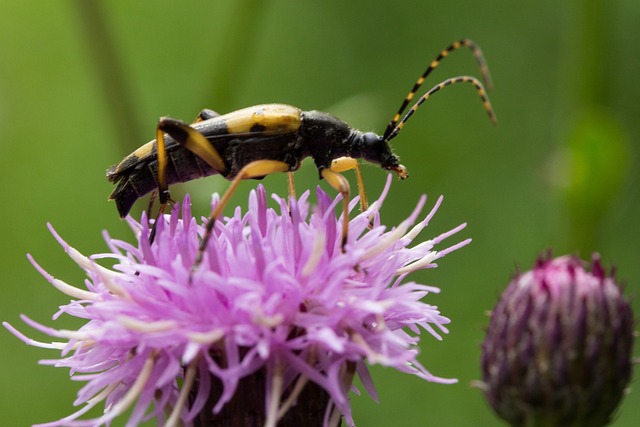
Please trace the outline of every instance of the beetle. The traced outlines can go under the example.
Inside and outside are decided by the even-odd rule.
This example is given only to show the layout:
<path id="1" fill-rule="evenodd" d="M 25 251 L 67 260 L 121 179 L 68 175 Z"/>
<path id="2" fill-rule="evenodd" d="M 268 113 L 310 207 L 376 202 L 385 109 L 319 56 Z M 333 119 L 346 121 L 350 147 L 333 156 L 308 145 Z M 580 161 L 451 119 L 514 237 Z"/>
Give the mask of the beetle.
<path id="1" fill-rule="evenodd" d="M 418 99 L 403 117 L 402 115 L 428 75 L 453 51 L 463 47 L 469 48 L 477 61 L 486 88 L 491 88 L 491 79 L 481 49 L 471 40 L 463 39 L 454 42 L 440 52 L 414 84 L 382 135 L 357 130 L 332 115 L 317 111 L 305 111 L 286 104 L 266 104 L 253 106 L 222 115 L 207 109 L 203 110 L 192 124 L 167 117 L 160 118 L 156 130 L 156 138 L 136 150 L 107 171 L 107 179 L 117 186 L 108 198 L 115 201 L 120 216 L 125 217 L 138 199 L 152 192 L 157 192 L 160 204 L 155 224 L 164 211 L 170 199 L 169 186 L 218 173 L 232 182 L 209 216 L 194 267 L 199 265 L 214 225 L 237 186 L 243 179 L 260 179 L 275 172 L 288 172 L 290 194 L 294 192 L 292 174 L 306 157 L 312 157 L 321 178 L 343 196 L 342 250 L 347 242 L 349 216 L 348 212 L 350 185 L 341 172 L 355 168 L 362 208 L 366 210 L 366 200 L 363 183 L 357 159 L 363 159 L 395 173 L 401 180 L 408 177 L 408 171 L 390 149 L 389 142 L 396 137 L 417 109 L 433 94 L 447 86 L 459 83 L 470 83 L 475 87 L 492 122 L 496 121 L 494 112 L 482 82 L 472 76 L 460 76 L 447 79 L 433 87 Z M 149 238 L 152 243 L 156 232 L 154 224 Z"/>

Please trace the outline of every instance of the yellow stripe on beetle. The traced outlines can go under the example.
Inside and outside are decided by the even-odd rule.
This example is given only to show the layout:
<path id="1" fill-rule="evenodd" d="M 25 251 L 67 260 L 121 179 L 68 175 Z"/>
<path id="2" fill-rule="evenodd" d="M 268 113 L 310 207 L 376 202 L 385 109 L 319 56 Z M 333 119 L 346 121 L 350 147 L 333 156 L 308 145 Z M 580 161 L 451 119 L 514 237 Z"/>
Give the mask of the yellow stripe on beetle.
<path id="1" fill-rule="evenodd" d="M 220 117 L 224 121 L 228 133 L 232 134 L 237 133 L 246 133 L 257 132 L 269 134 L 283 134 L 295 132 L 300 128 L 301 122 L 300 116 L 301 110 L 288 105 L 278 104 L 264 104 L 250 107 L 235 111 Z"/>

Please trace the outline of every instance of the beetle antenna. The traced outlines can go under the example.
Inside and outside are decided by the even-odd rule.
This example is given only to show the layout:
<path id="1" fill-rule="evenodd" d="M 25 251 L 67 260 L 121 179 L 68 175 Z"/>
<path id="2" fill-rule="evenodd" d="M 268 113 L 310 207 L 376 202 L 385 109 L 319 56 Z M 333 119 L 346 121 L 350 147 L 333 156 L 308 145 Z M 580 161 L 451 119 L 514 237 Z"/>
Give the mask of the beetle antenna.
<path id="1" fill-rule="evenodd" d="M 475 58 L 480 70 L 481 77 L 488 91 L 492 89 L 492 82 L 488 67 L 481 49 L 471 39 L 462 39 L 454 42 L 440 52 L 436 59 L 431 62 L 423 74 L 418 78 L 413 87 L 403 101 L 399 109 L 387 127 L 383 135 L 384 140 L 390 139 L 389 136 L 396 128 L 402 114 L 416 93 L 422 85 L 427 77 L 440 63 L 447 56 L 453 51 L 465 46 L 470 49 Z"/>
<path id="2" fill-rule="evenodd" d="M 476 89 L 478 94 L 482 100 L 483 106 L 488 115 L 491 122 L 495 124 L 497 120 L 493 109 L 484 87 L 478 79 L 470 76 L 458 76 L 443 81 L 431 89 L 426 93 L 411 107 L 407 113 L 388 134 L 384 139 L 387 142 L 396 137 L 405 124 L 420 106 L 435 93 L 447 86 L 459 83 L 471 83 Z"/>

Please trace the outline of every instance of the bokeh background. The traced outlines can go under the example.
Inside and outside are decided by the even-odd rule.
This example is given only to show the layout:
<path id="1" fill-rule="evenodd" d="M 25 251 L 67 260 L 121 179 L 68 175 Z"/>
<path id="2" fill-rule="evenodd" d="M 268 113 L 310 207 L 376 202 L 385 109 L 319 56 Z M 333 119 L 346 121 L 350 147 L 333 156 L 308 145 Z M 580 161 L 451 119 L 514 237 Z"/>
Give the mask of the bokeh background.
<path id="1" fill-rule="evenodd" d="M 575 253 L 587 258 L 597 250 L 607 265 L 613 264 L 640 314 L 639 140 L 640 46 L 637 42 L 640 3 L 635 0 L 545 0 L 526 2 L 452 0 L 448 1 L 387 2 L 366 0 L 312 2 L 294 1 L 68 1 L 4 1 L 0 18 L 0 193 L 3 203 L 0 225 L 0 317 L 36 338 L 44 339 L 19 321 L 20 312 L 57 327 L 72 327 L 68 319 L 50 320 L 58 305 L 68 302 L 29 265 L 25 253 L 30 253 L 53 275 L 80 286 L 84 278 L 44 227 L 50 221 L 68 242 L 86 254 L 106 251 L 100 232 L 106 228 L 114 237 L 132 238 L 107 197 L 112 188 L 104 176 L 105 169 L 153 136 L 158 117 L 164 114 L 190 121 L 205 106 L 222 113 L 258 103 L 280 102 L 332 112 L 359 129 L 382 131 L 415 79 L 442 48 L 462 36 L 472 38 L 483 47 L 496 86 L 490 94 L 500 124 L 491 126 L 472 87 L 460 84 L 437 94 L 416 115 L 392 144 L 412 175 L 407 182 L 395 182 L 382 214 L 386 224 L 395 224 L 408 215 L 421 193 L 446 198 L 424 238 L 465 222 L 470 225 L 454 239 L 474 238 L 471 245 L 443 259 L 439 268 L 414 276 L 417 281 L 442 287 L 442 294 L 428 298 L 453 320 L 449 334 L 441 343 L 424 334 L 421 362 L 436 375 L 460 378 L 458 385 L 434 385 L 384 368 L 372 368 L 380 397 L 379 405 L 366 396 L 352 398 L 358 426 L 501 426 L 471 382 L 479 378 L 480 346 L 489 311 L 516 268 L 529 268 L 537 256 L 552 248 L 555 254 Z M 81 384 L 69 381 L 67 371 L 37 364 L 37 360 L 56 357 L 54 352 L 27 347 L 2 328 L 0 332 L 0 411 L 3 426 L 21 426 L 58 419 L 72 412 L 72 402 Z M 206 214 L 211 192 L 224 190 L 226 181 L 213 177 L 174 189 L 174 197 L 188 190 L 193 196 L 194 210 Z M 431 85 L 456 74 L 479 74 L 471 55 L 464 50 L 453 53 L 430 78 Z M 640 391 L 636 389 L 627 397 L 615 426 L 636 426 L 640 415 Z M 370 197 L 376 198 L 387 174 L 374 167 L 364 168 Z M 298 191 L 319 184 L 313 164 L 308 161 L 297 175 Z M 286 193 L 284 174 L 265 179 L 268 191 Z M 235 200 L 241 204 L 255 182 L 245 182 Z"/>

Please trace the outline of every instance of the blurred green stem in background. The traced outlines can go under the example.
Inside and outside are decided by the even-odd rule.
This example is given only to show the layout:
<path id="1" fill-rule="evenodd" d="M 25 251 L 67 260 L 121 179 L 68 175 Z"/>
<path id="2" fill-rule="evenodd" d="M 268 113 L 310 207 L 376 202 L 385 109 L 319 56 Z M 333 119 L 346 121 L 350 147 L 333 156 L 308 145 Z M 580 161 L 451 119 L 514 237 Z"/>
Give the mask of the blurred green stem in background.
<path id="1" fill-rule="evenodd" d="M 573 0 L 571 10 L 571 18 L 575 20 L 571 39 L 574 40 L 570 79 L 573 80 L 570 108 L 570 120 L 560 151 L 558 176 L 558 186 L 566 205 L 569 223 L 566 239 L 566 251 L 577 252 L 583 256 L 598 250 L 603 220 L 610 211 L 627 176 L 629 151 L 629 142 L 611 102 L 611 69 L 614 65 L 611 58 L 613 11 L 615 3 L 604 0 Z"/>
<path id="2" fill-rule="evenodd" d="M 574 120 L 566 141 L 564 166 L 570 174 L 563 189 L 570 222 L 569 251 L 579 251 L 580 255 L 596 251 L 600 246 L 602 223 L 614 204 L 626 177 L 629 163 L 628 159 L 629 143 L 616 116 L 609 110 L 594 105 L 584 109 Z"/>
<path id="3" fill-rule="evenodd" d="M 571 35 L 576 42 L 575 48 L 576 56 L 576 62 L 571 66 L 576 83 L 575 102 L 579 105 L 607 105 L 610 99 L 609 70 L 613 65 L 611 53 L 612 39 L 612 16 L 615 3 L 607 0 L 573 0 L 573 17 L 576 21 L 572 27 L 576 33 Z"/>
<path id="4" fill-rule="evenodd" d="M 110 122 L 114 124 L 119 152 L 124 155 L 132 151 L 139 146 L 148 132 L 142 132 L 141 120 L 133 96 L 122 59 L 109 28 L 109 24 L 102 6 L 102 2 L 81 0 L 76 0 L 75 5 L 81 30 L 82 39 L 86 40 L 88 52 L 95 69 L 110 116 Z"/>
<path id="5" fill-rule="evenodd" d="M 257 41 L 262 27 L 259 23 L 264 22 L 266 6 L 270 2 L 259 0 L 235 0 L 232 9 L 228 14 L 228 18 L 226 22 L 226 27 L 223 32 L 225 36 L 224 40 L 198 41 L 211 47 L 211 53 L 215 59 L 215 66 L 210 73 L 210 87 L 205 91 L 207 104 L 215 101 L 215 105 L 230 106 L 233 96 L 233 88 L 239 84 L 249 68 L 251 59 L 255 50 L 259 44 Z"/>
<path id="6" fill-rule="evenodd" d="M 95 69 L 110 116 L 110 122 L 114 123 L 117 134 L 118 149 L 122 155 L 128 154 L 146 141 L 148 132 L 144 131 L 138 110 L 126 71 L 126 66 L 111 33 L 109 22 L 100 2 L 76 0 L 75 5 L 81 27 L 81 37 L 87 41 L 87 48 Z M 218 105 L 229 105 L 232 98 L 232 88 L 238 84 L 249 65 L 250 60 L 257 45 L 256 40 L 261 29 L 260 22 L 264 19 L 265 2 L 257 0 L 237 0 L 231 4 L 223 34 L 225 39 L 215 40 L 207 40 L 204 33 L 202 39 L 192 41 L 195 45 L 209 50 L 215 59 L 213 70 L 196 72 L 207 72 L 211 77 L 211 85 L 203 91 L 206 105 L 214 101 Z"/>

